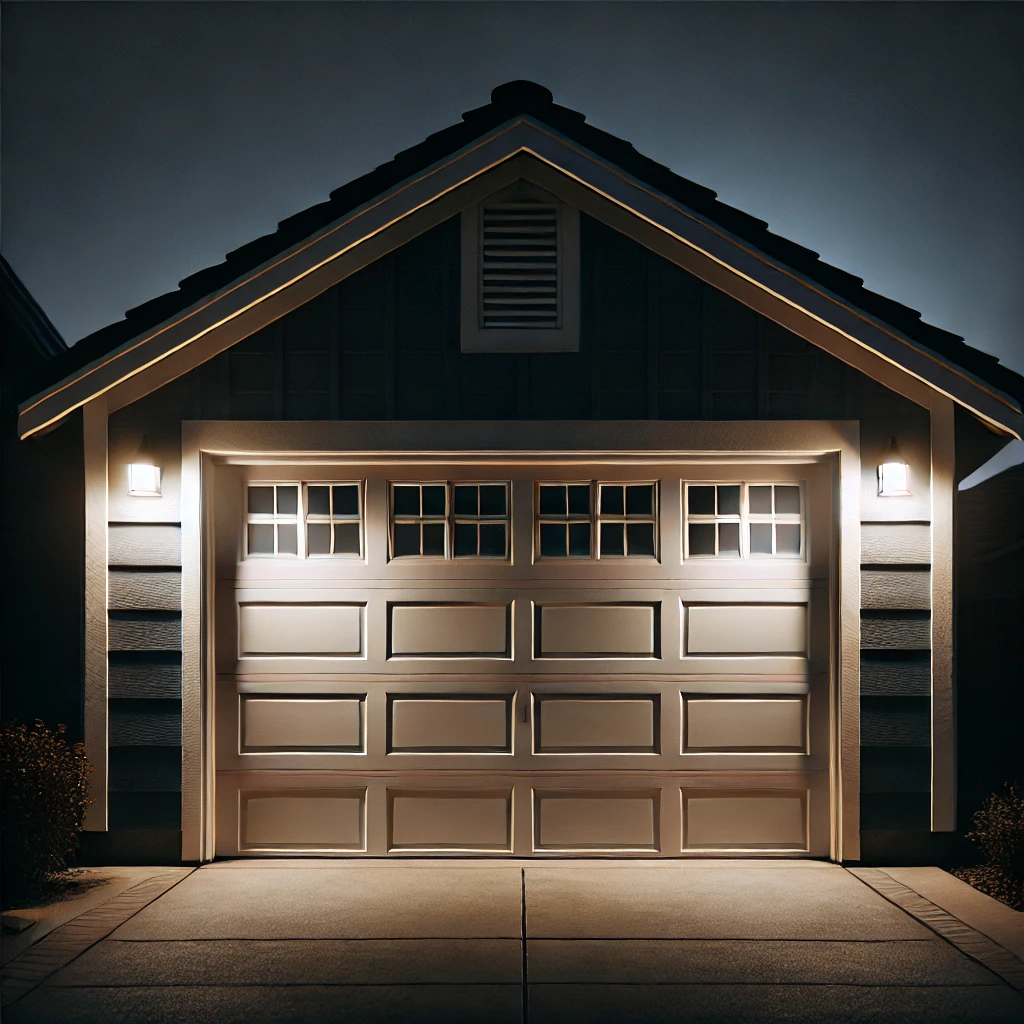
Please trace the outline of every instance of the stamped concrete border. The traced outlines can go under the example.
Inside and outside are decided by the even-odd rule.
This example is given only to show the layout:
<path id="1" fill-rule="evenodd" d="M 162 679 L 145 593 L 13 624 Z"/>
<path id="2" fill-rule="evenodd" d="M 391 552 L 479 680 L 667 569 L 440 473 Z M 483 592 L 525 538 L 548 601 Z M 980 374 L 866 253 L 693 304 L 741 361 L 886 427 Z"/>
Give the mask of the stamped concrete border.
<path id="1" fill-rule="evenodd" d="M 1024 992 L 1024 963 L 1010 951 L 986 935 L 955 917 L 908 886 L 898 881 L 885 871 L 874 868 L 850 868 L 849 872 L 889 901 L 944 938 L 962 952 L 987 968 L 1019 992 Z"/>
<path id="2" fill-rule="evenodd" d="M 86 911 L 57 928 L 27 950 L 16 957 L 0 971 L 0 1007 L 8 1007 L 137 913 L 188 876 L 193 868 L 164 869 L 113 897 L 97 907 Z"/>

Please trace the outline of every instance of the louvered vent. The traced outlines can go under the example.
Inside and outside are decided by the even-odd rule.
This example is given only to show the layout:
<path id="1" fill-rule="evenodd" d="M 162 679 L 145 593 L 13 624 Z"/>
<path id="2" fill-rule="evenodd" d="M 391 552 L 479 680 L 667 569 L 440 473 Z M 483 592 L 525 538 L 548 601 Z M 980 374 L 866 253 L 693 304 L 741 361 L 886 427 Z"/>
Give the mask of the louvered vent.
<path id="1" fill-rule="evenodd" d="M 481 319 L 483 328 L 527 329 L 532 328 L 554 329 L 558 327 L 558 216 L 556 207 L 535 202 L 514 201 L 483 208 L 483 221 L 481 297 L 482 301 Z"/>

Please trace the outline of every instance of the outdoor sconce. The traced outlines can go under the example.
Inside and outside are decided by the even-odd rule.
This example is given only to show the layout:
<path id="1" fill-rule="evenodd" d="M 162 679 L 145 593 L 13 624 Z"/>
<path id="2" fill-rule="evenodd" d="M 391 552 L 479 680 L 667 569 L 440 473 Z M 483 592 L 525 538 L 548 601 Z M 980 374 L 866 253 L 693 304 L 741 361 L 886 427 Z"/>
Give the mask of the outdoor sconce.
<path id="1" fill-rule="evenodd" d="M 888 448 L 878 466 L 878 496 L 907 496 L 911 494 L 908 486 L 909 478 L 909 467 L 901 453 L 899 446 L 895 437 L 891 437 Z"/>
<path id="2" fill-rule="evenodd" d="M 144 434 L 142 442 L 132 461 L 128 466 L 128 496 L 157 497 L 161 496 L 161 468 L 156 465 L 146 436 Z"/>

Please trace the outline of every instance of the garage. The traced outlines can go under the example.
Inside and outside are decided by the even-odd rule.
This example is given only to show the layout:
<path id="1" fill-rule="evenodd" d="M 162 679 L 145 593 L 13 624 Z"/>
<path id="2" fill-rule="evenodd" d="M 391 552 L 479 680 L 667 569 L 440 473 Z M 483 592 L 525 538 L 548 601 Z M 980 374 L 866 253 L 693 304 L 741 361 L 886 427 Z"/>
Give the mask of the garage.
<path id="1" fill-rule="evenodd" d="M 536 452 L 523 454 L 352 455 L 211 457 L 211 546 L 216 555 L 213 609 L 216 855 L 223 856 L 678 856 L 774 854 L 827 857 L 830 850 L 830 703 L 833 690 L 837 460 L 828 456 L 723 457 L 639 452 L 603 456 Z"/>

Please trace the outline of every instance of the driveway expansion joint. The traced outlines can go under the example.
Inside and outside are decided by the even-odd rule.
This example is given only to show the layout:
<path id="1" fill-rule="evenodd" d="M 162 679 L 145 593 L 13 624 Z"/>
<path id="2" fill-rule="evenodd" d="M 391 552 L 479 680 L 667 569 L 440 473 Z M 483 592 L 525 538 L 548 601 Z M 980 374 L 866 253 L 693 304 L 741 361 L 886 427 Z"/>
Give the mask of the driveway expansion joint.
<path id="1" fill-rule="evenodd" d="M 848 871 L 876 892 L 943 938 L 963 953 L 989 970 L 1018 992 L 1024 993 L 1024 963 L 1009 950 L 948 912 L 880 869 L 870 868 L 849 868 Z"/>

